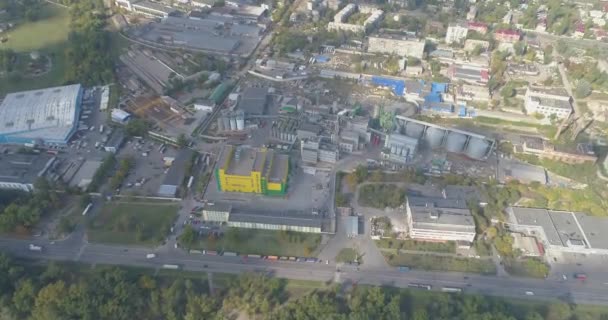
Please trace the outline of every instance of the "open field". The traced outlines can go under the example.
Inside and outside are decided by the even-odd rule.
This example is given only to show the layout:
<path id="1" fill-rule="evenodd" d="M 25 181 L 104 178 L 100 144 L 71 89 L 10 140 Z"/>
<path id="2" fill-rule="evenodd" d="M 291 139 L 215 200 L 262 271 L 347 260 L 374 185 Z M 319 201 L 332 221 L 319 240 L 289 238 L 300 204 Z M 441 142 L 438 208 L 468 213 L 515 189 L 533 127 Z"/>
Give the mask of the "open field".
<path id="1" fill-rule="evenodd" d="M 171 202 L 157 202 L 153 203 L 117 201 L 105 204 L 98 215 L 88 223 L 88 235 L 91 242 L 112 243 L 146 245 L 157 245 L 163 241 L 169 232 L 178 210 L 178 204 Z"/>
<path id="2" fill-rule="evenodd" d="M 201 236 L 194 245 L 192 249 L 213 250 L 235 252 L 242 254 L 250 254 L 311 257 L 321 241 L 321 235 L 308 233 L 260 230 L 235 228 L 231 228 L 226 231 L 224 235 L 218 238 L 211 236 Z"/>
<path id="3" fill-rule="evenodd" d="M 407 266 L 413 269 L 434 270 L 448 271 L 467 272 L 486 274 L 496 274 L 496 267 L 492 261 L 488 259 L 479 259 L 461 258 L 424 254 L 408 254 L 402 253 L 398 254 L 394 254 L 383 252 L 383 254 L 390 265 L 397 266 Z"/>
<path id="4" fill-rule="evenodd" d="M 33 22 L 25 22 L 17 21 L 17 26 L 6 34 L 8 41 L 0 45 L 0 49 L 13 49 L 17 54 L 17 71 L 10 75 L 0 77 L 0 95 L 10 92 L 61 85 L 64 81 L 65 59 L 64 47 L 68 38 L 70 18 L 68 10 L 48 3 L 42 7 L 41 19 Z M 37 76 L 31 76 L 27 74 L 27 63 L 30 51 L 38 51 L 40 55 L 49 58 L 51 67 L 47 72 Z"/>
<path id="5" fill-rule="evenodd" d="M 357 262 L 361 263 L 360 258 L 358 251 L 352 248 L 345 248 L 341 250 L 340 250 L 335 259 L 338 262 L 348 262 L 346 263 L 353 262 Z"/>

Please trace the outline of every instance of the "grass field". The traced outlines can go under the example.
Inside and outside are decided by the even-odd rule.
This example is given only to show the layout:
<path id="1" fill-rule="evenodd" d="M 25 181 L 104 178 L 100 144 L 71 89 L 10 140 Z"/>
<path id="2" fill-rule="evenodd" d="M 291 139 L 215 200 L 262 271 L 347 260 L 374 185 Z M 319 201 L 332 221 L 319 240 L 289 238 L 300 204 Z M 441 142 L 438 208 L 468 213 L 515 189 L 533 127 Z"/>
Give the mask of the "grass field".
<path id="1" fill-rule="evenodd" d="M 204 236 L 199 238 L 197 242 L 193 247 L 195 249 L 214 250 L 234 252 L 242 254 L 250 254 L 311 257 L 321 241 L 321 235 L 308 233 L 262 230 L 232 228 L 227 230 L 225 234 L 218 239 Z"/>
<path id="2" fill-rule="evenodd" d="M 375 242 L 377 247 L 383 249 L 396 249 L 429 252 L 454 253 L 456 252 L 456 243 L 454 242 L 439 243 L 410 240 L 387 239 L 375 240 Z"/>
<path id="3" fill-rule="evenodd" d="M 383 252 L 383 254 L 390 265 L 395 266 L 407 266 L 413 269 L 447 271 L 468 272 L 486 274 L 496 274 L 496 268 L 492 260 L 486 259 L 458 258 L 454 257 L 420 254 L 408 254 L 402 253 L 398 254 L 394 254 Z"/>
<path id="4" fill-rule="evenodd" d="M 352 248 L 344 248 L 337 254 L 336 258 L 335 258 L 337 262 L 357 262 L 362 263 L 357 250 Z"/>
<path id="5" fill-rule="evenodd" d="M 93 242 L 147 245 L 157 245 L 163 241 L 168 234 L 173 223 L 177 215 L 178 205 L 172 202 L 156 202 L 152 203 L 142 202 L 112 202 L 106 204 L 96 216 L 88 223 L 88 233 L 89 239 Z"/>
<path id="6" fill-rule="evenodd" d="M 68 39 L 70 18 L 68 10 L 58 6 L 50 4 L 46 4 L 42 6 L 40 19 L 32 22 L 20 21 L 14 21 L 17 26 L 12 30 L 6 33 L 7 42 L 0 44 L 0 49 L 12 49 L 18 53 L 18 59 L 25 60 L 30 51 L 38 51 L 43 55 L 50 57 L 52 65 L 51 71 L 36 77 L 30 77 L 16 72 L 12 76 L 0 77 L 0 95 L 10 92 L 60 85 L 64 82 L 64 72 L 65 66 L 64 51 L 65 43 Z"/>

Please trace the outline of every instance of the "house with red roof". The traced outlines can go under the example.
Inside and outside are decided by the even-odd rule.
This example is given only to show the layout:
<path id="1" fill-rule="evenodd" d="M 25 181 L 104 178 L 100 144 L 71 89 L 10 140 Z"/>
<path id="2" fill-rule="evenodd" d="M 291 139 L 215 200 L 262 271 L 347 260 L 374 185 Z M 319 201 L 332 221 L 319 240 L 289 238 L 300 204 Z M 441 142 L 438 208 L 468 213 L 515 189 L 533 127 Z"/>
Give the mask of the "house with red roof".
<path id="1" fill-rule="evenodd" d="M 494 37 L 497 41 L 503 42 L 514 43 L 520 40 L 521 36 L 521 34 L 518 30 L 500 29 L 496 31 L 495 30 Z"/>
<path id="2" fill-rule="evenodd" d="M 468 22 L 468 29 L 471 31 L 475 31 L 481 34 L 486 34 L 488 30 L 488 26 L 484 23 L 478 22 Z"/>

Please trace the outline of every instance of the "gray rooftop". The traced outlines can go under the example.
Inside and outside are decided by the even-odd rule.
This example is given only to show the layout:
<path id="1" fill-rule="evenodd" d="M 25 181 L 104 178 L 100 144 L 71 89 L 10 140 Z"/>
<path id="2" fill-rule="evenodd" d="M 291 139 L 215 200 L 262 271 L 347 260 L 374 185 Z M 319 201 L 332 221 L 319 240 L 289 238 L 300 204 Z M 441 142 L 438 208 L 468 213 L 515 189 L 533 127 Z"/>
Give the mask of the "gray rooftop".
<path id="1" fill-rule="evenodd" d="M 217 202 L 210 202 L 206 203 L 203 207 L 203 210 L 211 211 L 224 212 L 230 212 L 232 207 L 229 203 L 223 202 L 219 202 L 215 201 Z"/>
<path id="2" fill-rule="evenodd" d="M 264 113 L 268 99 L 268 88 L 258 88 L 252 87 L 244 90 L 241 94 L 240 100 L 238 104 L 238 108 L 246 112 L 247 114 L 260 115 Z"/>
<path id="3" fill-rule="evenodd" d="M 120 129 L 118 129 L 113 132 L 105 145 L 107 147 L 112 147 L 117 148 L 124 142 L 125 136 L 124 132 Z"/>
<path id="4" fill-rule="evenodd" d="M 22 154 L 0 154 L 0 182 L 26 184 L 33 184 L 37 179 L 45 174 L 53 163 L 56 158 L 50 155 L 42 154 L 38 155 Z"/>
<path id="5" fill-rule="evenodd" d="M 15 136 L 28 139 L 68 140 L 75 126 L 77 119 L 82 87 L 77 84 L 66 86 L 18 92 L 8 94 L 0 104 L 0 135 Z"/>
<path id="6" fill-rule="evenodd" d="M 562 109 L 571 110 L 572 108 L 570 101 L 566 101 L 558 99 L 547 98 L 541 97 L 531 97 L 531 100 L 537 102 L 542 106 L 548 106 L 557 108 Z"/>
<path id="7" fill-rule="evenodd" d="M 510 179 L 516 179 L 522 182 L 527 183 L 536 181 L 542 184 L 548 184 L 548 179 L 547 174 L 544 168 L 531 165 L 508 160 L 502 158 L 500 161 L 498 173 L 498 181 L 504 182 Z"/>
<path id="8" fill-rule="evenodd" d="M 467 202 L 466 204 L 466 199 L 448 199 L 440 197 L 434 197 L 412 196 L 408 196 L 408 201 L 411 206 L 424 207 L 433 206 L 437 208 L 445 208 L 464 209 L 468 209 Z"/>
<path id="9" fill-rule="evenodd" d="M 435 206 L 436 199 L 428 198 L 424 200 L 420 197 L 408 197 L 408 204 L 411 211 L 414 228 L 424 229 L 445 230 L 450 230 L 462 232 L 475 232 L 475 225 L 472 214 L 468 208 L 450 208 L 456 206 L 460 206 L 455 202 L 445 204 L 452 207 L 445 207 Z M 439 205 L 444 205 L 444 203 L 439 203 Z M 409 202 L 412 198 L 412 203 Z"/>
<path id="10" fill-rule="evenodd" d="M 592 248 L 604 249 L 608 250 L 608 219 L 604 217 L 598 217 L 592 216 L 582 213 L 573 213 L 576 219 L 582 228 L 587 240 Z"/>
<path id="11" fill-rule="evenodd" d="M 245 222 L 266 224 L 294 226 L 311 227 L 321 228 L 323 223 L 323 218 L 319 215 L 314 215 L 310 213 L 293 211 L 258 211 L 246 209 L 233 210 L 230 215 L 229 221 L 240 222 Z"/>
<path id="12" fill-rule="evenodd" d="M 273 159 L 272 160 L 272 164 L 268 176 L 268 180 L 274 182 L 280 182 L 286 179 L 286 175 L 287 169 L 289 165 L 289 156 L 272 152 Z"/>
<path id="13" fill-rule="evenodd" d="M 181 149 L 175 158 L 164 179 L 162 185 L 171 186 L 180 186 L 183 181 L 185 173 L 186 165 L 192 158 L 193 154 L 193 151 L 189 149 Z"/>
<path id="14" fill-rule="evenodd" d="M 168 14 L 172 13 L 176 11 L 174 8 L 167 6 L 161 3 L 149 1 L 140 1 L 142 2 L 133 3 L 133 6 L 140 7 L 144 8 L 159 11 Z"/>

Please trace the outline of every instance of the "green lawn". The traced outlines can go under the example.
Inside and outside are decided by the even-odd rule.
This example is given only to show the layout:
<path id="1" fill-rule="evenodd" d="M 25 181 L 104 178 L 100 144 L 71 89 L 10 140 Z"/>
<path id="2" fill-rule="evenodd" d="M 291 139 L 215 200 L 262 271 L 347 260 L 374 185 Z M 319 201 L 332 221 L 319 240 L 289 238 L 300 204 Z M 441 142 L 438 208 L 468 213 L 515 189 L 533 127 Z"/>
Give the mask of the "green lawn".
<path id="1" fill-rule="evenodd" d="M 46 4 L 42 6 L 40 17 L 37 21 L 16 21 L 17 26 L 12 30 L 3 35 L 8 38 L 8 41 L 0 45 L 0 48 L 9 48 L 19 52 L 24 52 L 41 49 L 58 45 L 64 43 L 68 39 L 70 19 L 68 9 L 50 4 Z"/>
<path id="2" fill-rule="evenodd" d="M 241 254 L 250 254 L 311 257 L 321 241 L 321 235 L 309 233 L 277 231 L 234 228 L 228 228 L 223 237 L 218 238 L 203 236 L 199 238 L 192 249 L 209 250 L 214 250 L 234 252 Z"/>
<path id="3" fill-rule="evenodd" d="M 5 35 L 9 41 L 0 44 L 0 49 L 12 49 L 18 53 L 17 68 L 23 72 L 18 71 L 9 76 L 0 77 L 0 96 L 10 92 L 61 85 L 64 81 L 65 57 L 64 53 L 65 43 L 68 39 L 70 18 L 68 10 L 52 4 L 47 4 L 42 7 L 41 19 L 32 22 L 16 21 L 17 26 Z M 24 73 L 30 51 L 39 51 L 41 55 L 51 58 L 52 67 L 47 73 L 35 77 L 31 77 Z"/>
<path id="4" fill-rule="evenodd" d="M 395 266 L 407 266 L 413 269 L 433 270 L 448 271 L 467 272 L 486 274 L 496 274 L 496 268 L 493 262 L 488 259 L 483 259 L 461 258 L 441 256 L 422 254 L 408 254 L 402 253 L 398 254 L 394 254 L 383 252 L 383 254 L 390 265 Z"/>
<path id="5" fill-rule="evenodd" d="M 105 204 L 101 210 L 88 224 L 88 237 L 92 242 L 111 243 L 146 245 L 151 246 L 160 244 L 165 239 L 169 232 L 172 224 L 177 216 L 178 204 L 171 202 L 122 202 L 118 201 Z"/>
<path id="6" fill-rule="evenodd" d="M 452 253 L 456 253 L 456 243 L 454 242 L 439 243 L 410 240 L 387 239 L 375 240 L 376 245 L 380 248 L 387 249 L 397 249 L 406 250 L 431 252 Z"/>
<path id="7" fill-rule="evenodd" d="M 335 259 L 338 262 L 353 262 L 357 261 L 357 262 L 361 263 L 358 251 L 356 249 L 350 248 L 343 248 L 338 254 Z"/>

